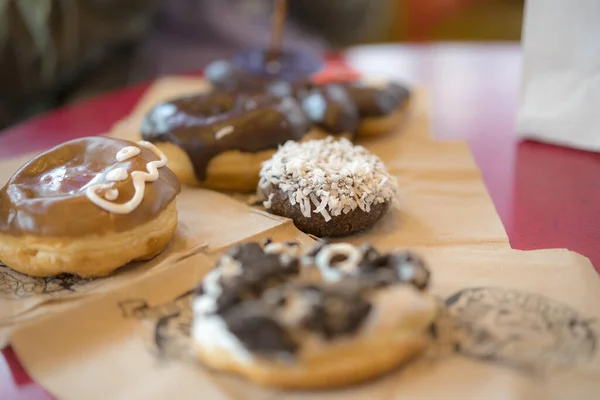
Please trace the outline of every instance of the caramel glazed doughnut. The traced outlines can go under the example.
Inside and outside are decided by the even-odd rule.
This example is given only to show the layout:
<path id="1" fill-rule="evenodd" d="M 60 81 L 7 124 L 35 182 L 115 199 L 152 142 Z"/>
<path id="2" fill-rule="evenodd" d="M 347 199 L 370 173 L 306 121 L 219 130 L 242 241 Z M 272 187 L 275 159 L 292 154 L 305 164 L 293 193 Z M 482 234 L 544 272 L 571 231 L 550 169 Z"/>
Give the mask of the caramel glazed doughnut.
<path id="1" fill-rule="evenodd" d="M 368 245 L 358 248 L 345 243 L 333 244 L 320 243 L 305 252 L 295 243 L 267 243 L 263 249 L 258 243 L 245 243 L 230 250 L 204 278 L 193 301 L 193 320 L 191 334 L 198 358 L 208 367 L 223 372 L 236 374 L 261 385 L 283 388 L 311 389 L 336 387 L 353 384 L 384 374 L 423 350 L 429 342 L 428 330 L 437 314 L 437 302 L 425 291 L 429 280 L 429 273 L 422 260 L 410 253 L 381 254 Z M 320 272 L 317 279 L 309 279 L 312 269 Z"/>
<path id="2" fill-rule="evenodd" d="M 259 192 L 264 200 L 263 204 L 268 212 L 292 219 L 296 227 L 306 233 L 321 237 L 332 237 L 346 235 L 369 228 L 382 218 L 397 197 L 398 188 L 395 178 L 389 174 L 381 160 L 361 146 L 355 146 L 349 141 L 345 139 L 334 140 L 330 137 L 322 140 L 313 140 L 302 143 L 286 142 L 263 166 L 260 172 Z"/>
<path id="3" fill-rule="evenodd" d="M 137 143 L 105 137 L 88 137 L 64 143 L 37 156 L 20 168 L 0 191 L 0 260 L 12 269 L 31 276 L 43 277 L 67 273 L 85 277 L 97 277 L 104 276 L 132 261 L 151 259 L 162 251 L 173 235 L 178 222 L 176 198 L 181 188 L 178 179 L 166 166 L 167 157 L 150 143 L 143 141 Z"/>

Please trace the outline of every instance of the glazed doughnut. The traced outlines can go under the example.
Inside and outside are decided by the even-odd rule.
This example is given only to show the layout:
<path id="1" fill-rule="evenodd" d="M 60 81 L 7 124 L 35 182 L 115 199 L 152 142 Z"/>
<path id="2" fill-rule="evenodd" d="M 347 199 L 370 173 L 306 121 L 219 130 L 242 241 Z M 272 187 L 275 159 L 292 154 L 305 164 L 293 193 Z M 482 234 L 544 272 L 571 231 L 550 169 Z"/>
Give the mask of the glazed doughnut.
<path id="1" fill-rule="evenodd" d="M 408 88 L 398 83 L 393 82 L 373 83 L 359 81 L 342 84 L 347 91 L 349 96 L 356 105 L 360 116 L 360 122 L 357 134 L 360 136 L 374 136 L 389 133 L 398 127 L 402 122 L 406 115 L 410 103 L 411 93 Z"/>
<path id="2" fill-rule="evenodd" d="M 266 93 L 280 97 L 293 97 L 297 99 L 308 119 L 326 135 L 333 135 L 337 137 L 344 137 L 350 140 L 354 139 L 360 123 L 359 112 L 355 102 L 351 99 L 348 92 L 343 86 L 336 84 L 322 84 L 300 83 L 294 84 L 281 80 L 270 83 L 265 89 Z"/>
<path id="3" fill-rule="evenodd" d="M 251 49 L 236 53 L 231 59 L 215 60 L 204 69 L 204 76 L 215 89 L 222 91 L 263 92 L 266 86 L 275 81 L 283 81 L 292 83 L 304 81 L 320 71 L 324 65 L 321 59 L 314 54 L 290 51 L 281 51 L 274 56 L 267 51 L 259 49 Z"/>
<path id="4" fill-rule="evenodd" d="M 220 260 L 198 287 L 193 303 L 193 320 L 191 334 L 198 358 L 207 366 L 221 372 L 236 374 L 261 385 L 283 388 L 311 389 L 336 387 L 353 384 L 384 374 L 423 350 L 429 342 L 428 330 L 437 313 L 437 305 L 433 297 L 426 293 L 427 281 L 417 285 L 404 277 L 415 264 L 401 262 L 406 257 L 393 254 L 377 255 L 387 261 L 372 260 L 362 250 L 353 248 L 360 256 L 346 266 L 348 270 L 359 271 L 348 276 L 340 275 L 333 280 L 307 284 L 300 278 L 302 269 L 311 268 L 321 253 L 329 251 L 329 245 L 320 244 L 317 252 L 305 253 L 290 245 L 278 246 L 278 253 L 272 250 L 278 245 L 271 243 L 262 248 L 256 243 L 247 243 L 238 246 Z M 330 250 L 340 256 L 339 249 Z M 419 263 L 418 268 L 427 269 Z"/>
<path id="5" fill-rule="evenodd" d="M 216 90 L 256 93 L 269 93 L 281 96 L 293 96 L 299 101 L 311 122 L 329 134 L 343 134 L 351 140 L 357 135 L 364 136 L 373 136 L 388 133 L 398 127 L 404 118 L 409 105 L 411 94 L 408 88 L 396 82 L 371 82 L 363 80 L 348 82 L 316 83 L 311 78 L 317 70 L 317 63 L 310 58 L 304 59 L 298 54 L 290 53 L 283 56 L 279 61 L 278 68 L 270 72 L 265 63 L 265 54 L 260 52 L 252 54 L 252 50 L 241 54 L 239 59 L 213 61 L 205 70 L 205 77 Z"/>
<path id="6" fill-rule="evenodd" d="M 137 143 L 106 137 L 89 137 L 66 142 L 37 156 L 20 168 L 0 191 L 0 260 L 13 269 L 28 275 L 42 277 L 66 273 L 87 277 L 105 276 L 132 261 L 151 259 L 162 251 L 173 235 L 178 223 L 176 197 L 180 190 L 180 184 L 176 176 L 166 167 L 167 159 L 153 144 L 144 141 Z"/>
<path id="7" fill-rule="evenodd" d="M 219 190 L 252 191 L 256 188 L 261 163 L 273 155 L 279 145 L 289 140 L 299 141 L 323 136 L 309 131 L 311 125 L 294 99 L 262 95 L 215 91 L 213 92 L 180 98 L 160 104 L 150 111 L 142 125 L 142 138 L 154 144 L 169 157 L 169 166 L 178 177 L 183 184 Z"/>
<path id="8" fill-rule="evenodd" d="M 296 98 L 300 103 L 305 113 L 311 122 L 329 134 L 349 133 L 348 138 L 354 138 L 358 136 L 372 136 L 384 134 L 392 131 L 400 125 L 405 116 L 410 102 L 411 94 L 407 87 L 394 82 L 372 83 L 362 81 L 354 82 L 342 82 L 318 84 L 309 81 L 295 82 L 289 82 L 280 80 L 269 83 L 263 90 L 267 93 L 279 96 L 291 96 Z"/>
<path id="9" fill-rule="evenodd" d="M 387 171 L 381 160 L 361 146 L 353 146 L 351 142 L 345 139 L 334 140 L 330 137 L 322 140 L 313 140 L 302 143 L 288 142 L 275 153 L 272 158 L 265 162 L 260 172 L 259 193 L 263 195 L 265 209 L 274 214 L 292 219 L 297 228 L 306 233 L 321 237 L 331 237 L 347 235 L 371 227 L 383 216 L 397 197 L 397 185 L 395 179 Z"/>

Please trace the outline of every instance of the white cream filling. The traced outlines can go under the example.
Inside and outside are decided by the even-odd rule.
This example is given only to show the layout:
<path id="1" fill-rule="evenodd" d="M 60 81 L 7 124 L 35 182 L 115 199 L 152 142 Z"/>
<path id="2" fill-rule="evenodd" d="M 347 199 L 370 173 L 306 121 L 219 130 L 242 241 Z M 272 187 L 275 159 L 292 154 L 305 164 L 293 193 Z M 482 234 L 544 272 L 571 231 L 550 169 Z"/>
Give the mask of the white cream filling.
<path id="1" fill-rule="evenodd" d="M 226 352 L 230 355 L 237 361 L 241 363 L 249 363 L 253 362 L 253 356 L 243 345 L 228 329 L 223 319 L 215 315 L 208 316 L 204 315 L 199 317 L 196 315 L 193 321 L 191 331 L 191 335 L 194 341 L 207 352 L 214 350 L 221 350 Z"/>

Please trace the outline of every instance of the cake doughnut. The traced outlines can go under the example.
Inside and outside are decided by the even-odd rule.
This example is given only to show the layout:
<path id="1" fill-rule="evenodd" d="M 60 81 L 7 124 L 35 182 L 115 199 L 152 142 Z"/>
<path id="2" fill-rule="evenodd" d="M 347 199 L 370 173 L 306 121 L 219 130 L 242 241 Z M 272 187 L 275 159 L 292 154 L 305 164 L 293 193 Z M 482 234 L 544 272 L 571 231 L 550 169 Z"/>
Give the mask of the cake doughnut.
<path id="1" fill-rule="evenodd" d="M 263 196 L 265 209 L 274 214 L 292 219 L 297 228 L 306 233 L 321 237 L 333 237 L 346 235 L 369 228 L 383 216 L 397 197 L 397 185 L 395 179 L 387 171 L 381 160 L 361 146 L 355 146 L 345 138 L 337 140 L 329 137 L 325 139 L 307 141 L 303 143 L 287 142 L 267 161 L 263 164 L 260 174 L 258 193 Z"/>
<path id="2" fill-rule="evenodd" d="M 411 100 L 411 92 L 407 87 L 395 82 L 372 83 L 365 81 L 339 83 L 348 91 L 348 95 L 356 105 L 360 118 L 360 123 L 356 135 L 366 137 L 380 135 L 388 133 L 397 128 L 405 117 Z"/>
<path id="3" fill-rule="evenodd" d="M 256 243 L 245 243 L 232 250 L 238 255 L 225 255 L 199 285 L 192 304 L 193 316 L 191 335 L 196 354 L 203 364 L 217 371 L 238 375 L 259 385 L 292 389 L 308 389 L 331 388 L 354 384 L 379 376 L 398 366 L 424 349 L 429 343 L 428 330 L 437 313 L 437 302 L 425 290 L 426 285 L 415 285 L 412 281 L 398 278 L 382 279 L 374 286 L 368 278 L 376 275 L 372 271 L 395 271 L 395 265 L 373 265 L 365 259 L 354 267 L 371 271 L 349 277 L 341 276 L 334 281 L 306 282 L 299 278 L 299 270 L 306 267 L 299 259 L 306 259 L 288 246 L 287 258 L 268 252 L 268 245 L 263 249 Z M 321 246 L 321 251 L 327 251 L 328 245 Z M 394 254 L 380 256 L 394 259 Z"/>
<path id="4" fill-rule="evenodd" d="M 86 277 L 102 277 L 132 261 L 151 259 L 162 251 L 174 234 L 178 222 L 176 197 L 180 191 L 180 184 L 176 176 L 166 167 L 167 159 L 153 144 L 143 141 L 137 143 L 106 137 L 89 137 L 69 141 L 40 154 L 20 168 L 0 191 L 0 260 L 12 269 L 31 276 L 43 277 L 66 273 Z"/>
<path id="5" fill-rule="evenodd" d="M 143 122 L 141 131 L 143 139 L 153 143 L 169 157 L 169 166 L 178 177 L 183 184 L 227 191 L 252 191 L 256 189 L 261 163 L 273 155 L 279 145 L 289 140 L 299 141 L 323 136 L 310 131 L 311 126 L 297 102 L 292 98 L 279 98 L 272 96 L 235 92 L 215 91 L 176 99 L 158 105 L 149 112 Z"/>

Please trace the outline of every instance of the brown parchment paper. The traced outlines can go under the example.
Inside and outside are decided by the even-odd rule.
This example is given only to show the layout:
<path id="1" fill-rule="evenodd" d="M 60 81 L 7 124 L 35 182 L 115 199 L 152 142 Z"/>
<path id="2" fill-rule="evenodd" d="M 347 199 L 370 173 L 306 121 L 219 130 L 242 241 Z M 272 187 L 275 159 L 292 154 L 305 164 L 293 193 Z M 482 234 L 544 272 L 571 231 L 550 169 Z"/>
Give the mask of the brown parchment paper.
<path id="1" fill-rule="evenodd" d="M 58 399 L 162 399 L 166 398 L 214 400 L 219 399 L 265 400 L 284 399 L 308 400 L 359 399 L 387 400 L 416 399 L 595 399 L 600 391 L 600 362 L 596 348 L 600 295 L 600 284 L 597 274 L 587 259 L 563 249 L 526 252 L 513 250 L 448 247 L 414 249 L 426 258 L 432 272 L 431 290 L 439 299 L 444 309 L 434 329 L 435 335 L 430 349 L 411 363 L 369 383 L 336 390 L 312 392 L 273 390 L 256 386 L 234 377 L 208 371 L 195 361 L 190 350 L 189 329 L 192 316 L 189 306 L 193 287 L 214 264 L 214 258 L 203 254 L 193 255 L 158 273 L 144 278 L 132 285 L 87 301 L 65 312 L 17 329 L 13 334 L 12 344 L 27 372 Z M 310 241 L 288 224 L 258 236 Z"/>
<path id="2" fill-rule="evenodd" d="M 382 249 L 391 248 L 399 243 L 416 246 L 429 246 L 474 245 L 493 248 L 509 248 L 508 238 L 500 219 L 486 190 L 483 180 L 466 142 L 462 141 L 434 141 L 430 136 L 428 113 L 429 105 L 426 93 L 421 89 L 416 89 L 408 115 L 402 126 L 396 132 L 377 138 L 368 138 L 357 141 L 382 159 L 391 173 L 398 178 L 401 190 L 399 204 L 373 230 L 342 240 L 360 244 L 366 237 Z M 132 140 L 140 140 L 138 134 L 144 116 L 152 107 L 166 100 L 207 90 L 209 86 L 201 78 L 167 77 L 156 82 L 143 97 L 129 116 L 115 125 L 110 134 Z"/>

